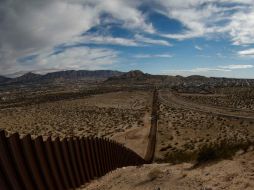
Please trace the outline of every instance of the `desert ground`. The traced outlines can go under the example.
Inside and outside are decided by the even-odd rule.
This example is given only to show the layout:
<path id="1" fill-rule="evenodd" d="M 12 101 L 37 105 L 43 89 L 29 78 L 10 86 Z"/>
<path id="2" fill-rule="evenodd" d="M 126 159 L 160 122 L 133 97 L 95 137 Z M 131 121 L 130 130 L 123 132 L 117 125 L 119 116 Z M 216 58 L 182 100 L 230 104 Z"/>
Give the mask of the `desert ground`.
<path id="1" fill-rule="evenodd" d="M 208 163 L 197 168 L 193 168 L 193 164 L 189 163 L 185 163 L 174 165 L 168 163 L 144 165 L 140 167 L 130 166 L 132 167 L 121 168 L 116 170 L 97 180 L 95 180 L 83 189 L 86 190 L 138 190 L 223 190 L 254 190 L 254 153 L 253 148 L 250 148 L 248 152 L 242 155 L 240 153 L 232 158 L 231 160 L 224 160 L 217 162 Z"/>
<path id="2" fill-rule="evenodd" d="M 144 127 L 145 118 L 150 111 L 151 101 L 152 97 L 150 92 L 134 91 L 136 92 L 120 92 L 100 94 L 73 100 L 64 100 L 33 105 L 19 107 L 0 109 L 0 128 L 5 130 L 10 133 L 18 132 L 22 135 L 30 134 L 34 137 L 41 135 L 44 137 L 50 136 L 54 137 L 61 136 L 59 137 L 80 136 L 93 136 L 114 138 L 120 132 L 122 136 L 125 131 L 131 131 L 129 130 Z"/>
<path id="3" fill-rule="evenodd" d="M 206 94 L 195 91 L 195 93 L 182 93 L 166 89 L 160 89 L 158 97 L 159 105 L 157 138 L 154 164 L 135 167 L 129 167 L 116 170 L 102 178 L 92 182 L 84 189 L 150 189 L 154 190 L 175 189 L 197 189 L 201 190 L 228 189 L 254 189 L 254 164 L 253 160 L 254 130 L 254 94 L 253 89 L 246 87 L 229 88 L 217 88 L 214 92 Z M 146 151 L 151 121 L 152 91 L 146 90 L 135 90 L 129 91 L 125 90 L 81 97 L 70 99 L 60 99 L 56 101 L 40 102 L 31 105 L 27 104 L 4 105 L 0 110 L 0 129 L 4 129 L 10 134 L 17 132 L 22 136 L 29 134 L 34 138 L 41 135 L 45 138 L 49 136 L 62 138 L 69 137 L 93 136 L 110 138 L 124 145 L 144 157 Z"/>
<path id="4" fill-rule="evenodd" d="M 160 104 L 158 127 L 156 156 L 156 160 L 160 162 L 178 162 L 195 160 L 198 158 L 199 152 L 208 148 L 227 149 L 233 149 L 237 150 L 240 146 L 246 147 L 247 148 L 249 144 L 253 144 L 254 136 L 254 111 L 245 109 L 250 107 L 248 101 L 242 101 L 241 106 L 242 110 L 234 110 L 233 108 L 225 109 L 219 106 L 217 107 L 211 106 L 209 101 L 206 100 L 217 96 L 215 95 L 187 94 L 175 94 L 170 91 L 161 91 L 159 96 Z M 222 94 L 222 97 L 231 95 Z M 213 98 L 213 102 L 217 101 Z M 202 103 L 197 102 L 202 100 Z M 203 99 L 198 97 L 205 97 Z M 191 101 L 194 99 L 198 101 Z"/>

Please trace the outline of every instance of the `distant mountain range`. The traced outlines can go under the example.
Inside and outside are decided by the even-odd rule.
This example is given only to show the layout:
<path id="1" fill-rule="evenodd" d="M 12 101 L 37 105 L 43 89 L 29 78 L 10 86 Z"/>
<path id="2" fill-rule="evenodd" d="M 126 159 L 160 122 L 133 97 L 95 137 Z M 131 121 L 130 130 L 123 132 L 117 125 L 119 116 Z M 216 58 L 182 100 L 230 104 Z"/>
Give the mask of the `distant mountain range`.
<path id="1" fill-rule="evenodd" d="M 23 83 L 44 82 L 52 82 L 62 80 L 62 81 L 67 80 L 79 80 L 106 79 L 110 77 L 119 76 L 125 73 L 122 73 L 124 72 L 109 70 L 94 70 L 96 71 L 80 70 L 77 71 L 73 70 L 69 70 L 65 71 L 60 71 L 56 72 L 48 73 L 44 75 L 37 74 L 30 72 L 23 75 L 19 77 L 14 78 L 10 78 L 2 76 L 0 76 L 0 84 L 8 84 Z"/>
<path id="2" fill-rule="evenodd" d="M 69 70 L 65 71 L 52 72 L 44 75 L 42 75 L 29 72 L 19 77 L 13 78 L 9 78 L 0 76 L 0 85 L 17 84 L 41 84 L 45 83 L 48 84 L 56 82 L 74 81 L 83 81 L 98 80 L 103 81 L 107 84 L 128 85 L 132 84 L 137 85 L 153 85 L 169 87 L 178 86 L 186 87 L 199 86 L 254 86 L 254 79 L 239 79 L 229 78 L 211 77 L 207 77 L 196 75 L 185 77 L 179 76 L 158 75 L 154 75 L 148 74 L 138 70 L 133 70 L 128 72 L 124 72 L 109 70 L 97 70 L 93 71 L 83 70 Z"/>

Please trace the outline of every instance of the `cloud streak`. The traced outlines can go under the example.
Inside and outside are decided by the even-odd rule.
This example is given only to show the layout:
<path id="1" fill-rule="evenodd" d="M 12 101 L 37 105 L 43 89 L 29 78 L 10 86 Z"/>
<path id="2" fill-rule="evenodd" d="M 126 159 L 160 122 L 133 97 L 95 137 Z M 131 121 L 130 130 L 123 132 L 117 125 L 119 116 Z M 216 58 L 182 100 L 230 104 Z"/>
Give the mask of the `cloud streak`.
<path id="1" fill-rule="evenodd" d="M 170 58 L 174 56 L 170 54 L 138 54 L 133 56 L 135 58 Z"/>
<path id="2" fill-rule="evenodd" d="M 244 57 L 248 57 L 249 56 L 254 57 L 254 48 L 249 49 L 243 50 L 238 52 L 238 55 Z"/>

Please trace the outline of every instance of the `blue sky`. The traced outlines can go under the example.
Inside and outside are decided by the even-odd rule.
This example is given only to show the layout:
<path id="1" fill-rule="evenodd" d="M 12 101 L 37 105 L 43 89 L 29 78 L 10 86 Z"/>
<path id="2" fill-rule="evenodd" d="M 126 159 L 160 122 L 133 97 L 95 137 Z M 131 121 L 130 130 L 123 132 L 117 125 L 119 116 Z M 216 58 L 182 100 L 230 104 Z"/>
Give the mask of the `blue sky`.
<path id="1" fill-rule="evenodd" d="M 254 78 L 254 2 L 250 0 L 148 0 L 139 1 L 129 0 L 79 0 L 75 1 L 57 0 L 46 0 L 42 2 L 38 0 L 4 0 L 0 7 L 0 12 L 3 16 L 0 22 L 0 75 L 8 75 L 14 73 L 24 73 L 30 71 L 40 73 L 71 69 L 86 69 L 90 70 L 103 69 L 126 71 L 138 69 L 148 73 L 157 74 L 180 75 L 198 75 L 246 78 Z"/>

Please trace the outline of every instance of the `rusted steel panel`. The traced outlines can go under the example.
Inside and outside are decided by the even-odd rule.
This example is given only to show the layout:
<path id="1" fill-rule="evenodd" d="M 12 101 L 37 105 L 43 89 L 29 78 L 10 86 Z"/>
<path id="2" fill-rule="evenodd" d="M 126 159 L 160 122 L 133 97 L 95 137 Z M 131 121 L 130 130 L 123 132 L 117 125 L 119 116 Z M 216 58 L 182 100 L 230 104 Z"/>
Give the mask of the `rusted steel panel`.
<path id="1" fill-rule="evenodd" d="M 80 141 L 81 154 L 82 156 L 83 170 L 84 170 L 87 181 L 87 182 L 94 178 L 95 174 L 95 172 L 92 166 L 92 162 L 91 160 L 89 146 L 86 140 L 86 143 L 84 138 L 81 138 Z"/>
<path id="2" fill-rule="evenodd" d="M 71 165 L 71 161 L 70 157 L 69 152 L 67 141 L 66 139 L 62 139 L 64 140 L 60 141 L 62 149 L 64 161 L 65 161 L 65 166 L 67 169 L 68 175 L 70 179 L 71 183 L 71 187 L 73 188 L 77 187 L 77 185 L 74 178 L 74 172 Z"/>
<path id="3" fill-rule="evenodd" d="M 48 189 L 53 190 L 57 189 L 56 183 L 55 182 L 51 171 L 49 167 L 48 161 L 47 161 L 45 149 L 43 140 L 41 136 L 39 136 L 34 140 L 34 144 L 38 161 L 39 161 L 39 166 L 37 167 L 40 167 L 44 178 L 45 178 L 48 188 Z"/>
<path id="4" fill-rule="evenodd" d="M 99 146 L 98 138 L 96 137 L 94 140 L 93 138 L 95 154 L 96 155 L 95 158 L 98 168 L 98 174 L 99 176 L 97 177 L 101 177 L 103 174 L 103 172 L 101 160 L 102 160 L 101 157 L 100 153 Z"/>
<path id="5" fill-rule="evenodd" d="M 93 168 L 95 172 L 95 176 L 93 177 L 100 177 L 99 172 L 99 170 L 96 156 L 95 151 L 95 145 L 94 147 L 95 141 L 93 139 L 89 138 L 86 139 L 89 146 L 90 154 Z"/>
<path id="6" fill-rule="evenodd" d="M 69 188 L 71 187 L 71 182 L 70 178 L 68 174 L 69 174 L 67 170 L 66 165 L 64 161 L 64 157 L 63 156 L 61 144 L 59 138 L 56 138 L 52 143 L 56 158 L 58 167 L 59 169 L 62 181 L 61 182 L 63 183 L 64 187 Z"/>
<path id="7" fill-rule="evenodd" d="M 73 138 L 71 138 L 67 141 L 68 145 L 69 151 L 71 161 L 71 165 L 73 172 L 74 170 L 74 175 L 75 181 L 77 185 L 76 187 L 78 187 L 82 184 L 81 182 L 81 178 L 80 174 L 78 170 L 78 166 L 77 163 L 78 161 L 75 154 L 75 149 L 74 145 Z"/>
<path id="8" fill-rule="evenodd" d="M 57 161 L 55 157 L 53 147 L 51 138 L 50 137 L 44 142 L 45 144 L 45 148 L 48 162 L 52 172 L 52 174 L 56 183 L 58 189 L 66 189 L 68 188 L 64 186 L 64 183 L 62 183 L 62 179 L 60 173 L 60 172 L 57 166 Z"/>
<path id="9" fill-rule="evenodd" d="M 37 160 L 36 159 L 35 151 L 34 146 L 34 141 L 32 140 L 30 135 L 26 135 L 21 141 L 21 142 L 23 149 L 24 153 L 24 157 L 28 164 L 28 167 L 31 173 L 33 178 L 36 185 L 36 189 L 41 190 L 47 190 L 47 187 L 46 182 L 43 178 L 42 174 L 39 167 L 38 166 L 39 164 Z"/>
<path id="10" fill-rule="evenodd" d="M 105 158 L 105 154 L 103 144 L 102 139 L 99 139 L 98 137 L 97 145 L 98 143 L 99 157 L 98 159 L 100 160 L 102 172 L 102 175 L 105 175 L 107 172 Z"/>
<path id="11" fill-rule="evenodd" d="M 22 152 L 22 148 L 20 139 L 18 134 L 16 133 L 14 134 L 8 138 L 8 140 L 10 147 L 11 153 L 13 157 L 13 159 L 15 163 L 19 174 L 24 184 L 26 190 L 32 190 L 36 189 L 36 184 L 35 186 L 34 180 L 31 180 L 32 178 L 31 174 L 29 173 L 29 169 L 24 159 L 24 156 Z"/>
<path id="12" fill-rule="evenodd" d="M 7 179 L 7 175 L 6 177 L 5 174 L 3 172 L 1 166 L 0 169 L 0 189 L 3 190 L 12 190 L 11 186 Z"/>
<path id="13" fill-rule="evenodd" d="M 21 180 L 20 176 L 18 175 L 16 167 L 12 159 L 11 155 L 9 151 L 10 149 L 8 144 L 7 139 L 5 136 L 5 132 L 4 131 L 0 131 L 0 168 L 1 168 L 4 175 L 8 177 L 7 178 L 13 190 L 24 190 L 25 187 Z"/>
<path id="14" fill-rule="evenodd" d="M 81 152 L 80 143 L 80 139 L 75 139 L 74 142 L 74 147 L 75 153 L 77 160 L 78 169 L 80 174 L 81 180 L 81 184 L 85 184 L 83 183 L 87 182 L 87 178 L 86 178 L 83 164 L 82 159 Z"/>
<path id="15" fill-rule="evenodd" d="M 70 140 L 64 139 L 61 142 L 58 137 L 54 142 L 49 138 L 44 142 L 41 136 L 32 141 L 30 134 L 21 140 L 17 134 L 15 134 L 8 138 L 5 137 L 4 132 L 0 132 L 0 185 L 6 188 L 2 190 L 31 190 L 35 189 L 42 190 L 50 190 L 57 189 L 62 190 L 76 188 L 96 177 L 100 177 L 110 171 L 119 167 L 144 163 L 144 159 L 143 159 L 133 151 L 114 141 L 106 139 L 95 138 L 69 139 Z"/>
<path id="16" fill-rule="evenodd" d="M 110 159 L 110 149 L 108 145 L 109 145 L 108 142 L 108 140 L 106 139 L 104 139 L 104 143 L 103 143 L 105 155 L 106 168 L 107 172 L 111 171 L 111 163 L 109 157 Z"/>
<path id="17" fill-rule="evenodd" d="M 118 168 L 119 166 L 119 155 L 120 151 L 119 153 L 119 148 L 115 142 L 113 142 L 114 150 L 113 148 L 114 152 L 114 160 L 115 168 L 114 169 Z"/>

